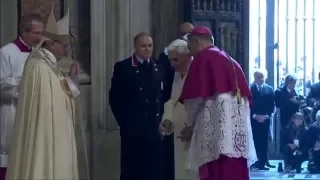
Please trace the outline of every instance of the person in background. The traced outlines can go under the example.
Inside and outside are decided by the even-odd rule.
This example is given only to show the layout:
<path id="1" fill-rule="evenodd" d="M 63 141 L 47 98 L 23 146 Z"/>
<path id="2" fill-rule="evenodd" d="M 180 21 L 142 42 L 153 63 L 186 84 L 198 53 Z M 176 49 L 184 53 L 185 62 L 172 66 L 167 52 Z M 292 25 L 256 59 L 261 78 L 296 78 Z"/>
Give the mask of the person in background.
<path id="1" fill-rule="evenodd" d="M 164 104 L 167 98 L 165 93 L 168 87 L 165 79 L 166 71 L 152 58 L 153 46 L 153 41 L 149 34 L 142 32 L 135 36 L 134 41 L 135 53 L 127 59 L 120 61 L 115 64 L 111 84 L 111 88 L 109 92 L 109 102 L 112 111 L 120 127 L 121 145 L 121 171 L 120 180 L 164 180 L 164 170 L 163 159 L 164 159 L 162 134 L 159 131 L 159 126 L 163 112 Z"/>
<path id="2" fill-rule="evenodd" d="M 313 122 L 315 119 L 315 117 L 318 110 L 320 110 L 320 73 L 319 71 L 318 79 L 319 81 L 315 83 L 311 86 L 310 91 L 308 94 L 307 98 L 307 102 L 309 106 L 314 108 L 311 115 Z"/>
<path id="3" fill-rule="evenodd" d="M 316 121 L 309 127 L 308 132 L 308 142 L 309 158 L 310 160 L 308 165 L 308 169 L 310 173 L 319 173 L 320 171 L 320 110 L 318 110 L 316 114 Z"/>
<path id="4" fill-rule="evenodd" d="M 299 111 L 299 103 L 300 103 L 298 94 L 295 90 L 295 87 L 297 80 L 296 76 L 292 74 L 289 74 L 285 76 L 284 84 L 278 87 L 274 94 L 274 98 L 276 107 L 280 109 L 280 121 L 281 129 L 284 129 L 287 125 L 294 114 Z"/>
<path id="5" fill-rule="evenodd" d="M 282 152 L 284 160 L 284 171 L 287 173 L 291 171 L 293 169 L 295 169 L 297 173 L 301 173 L 301 166 L 302 162 L 308 159 L 307 146 L 307 130 L 305 124 L 303 115 L 299 112 L 298 112 L 294 114 L 286 128 L 282 131 L 283 135 L 282 136 L 283 152 Z"/>
<path id="6" fill-rule="evenodd" d="M 37 14 L 29 14 L 22 17 L 20 21 L 19 28 L 19 36 L 15 40 L 8 44 L 4 46 L 0 49 L 0 180 L 4 180 L 8 163 L 8 158 L 9 150 L 11 139 L 11 134 L 14 121 L 15 112 L 16 112 L 17 101 L 19 94 L 18 89 L 22 76 L 24 66 L 27 59 L 33 47 L 37 45 L 41 40 L 44 30 L 44 24 L 42 18 Z"/>
<path id="7" fill-rule="evenodd" d="M 268 149 L 269 137 L 270 119 L 274 111 L 274 107 L 273 88 L 264 81 L 267 77 L 267 71 L 262 69 L 257 69 L 254 73 L 254 82 L 250 86 L 250 88 L 252 95 L 251 122 L 252 128 L 253 137 L 257 154 L 258 161 L 254 166 L 260 170 L 270 170 L 266 166 L 268 163 Z M 270 165 L 272 167 L 276 167 L 271 165 Z"/>

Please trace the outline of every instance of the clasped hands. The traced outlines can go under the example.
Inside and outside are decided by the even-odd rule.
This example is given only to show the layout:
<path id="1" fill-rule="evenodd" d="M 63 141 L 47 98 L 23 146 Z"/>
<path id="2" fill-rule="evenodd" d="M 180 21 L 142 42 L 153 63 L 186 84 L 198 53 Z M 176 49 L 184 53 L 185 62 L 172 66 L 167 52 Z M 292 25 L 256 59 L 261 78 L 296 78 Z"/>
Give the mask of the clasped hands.
<path id="1" fill-rule="evenodd" d="M 70 68 L 70 70 L 68 74 L 68 76 L 72 79 L 74 79 L 79 75 L 80 71 L 80 64 L 78 63 L 73 63 Z"/>
<path id="2" fill-rule="evenodd" d="M 260 115 L 254 114 L 253 117 L 254 119 L 261 123 L 262 123 L 266 120 L 270 118 L 268 115 Z"/>

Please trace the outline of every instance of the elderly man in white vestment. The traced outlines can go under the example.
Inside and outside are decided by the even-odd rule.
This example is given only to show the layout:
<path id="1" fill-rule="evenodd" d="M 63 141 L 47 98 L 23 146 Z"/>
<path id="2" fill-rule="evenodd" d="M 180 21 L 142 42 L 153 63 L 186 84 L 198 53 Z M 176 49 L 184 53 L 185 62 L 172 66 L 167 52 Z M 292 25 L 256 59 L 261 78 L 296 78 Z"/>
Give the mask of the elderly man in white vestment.
<path id="1" fill-rule="evenodd" d="M 31 53 L 26 62 L 20 88 L 20 93 L 12 135 L 11 151 L 9 156 L 8 169 L 6 179 L 11 180 L 75 180 L 79 179 L 77 147 L 81 146 L 80 142 L 76 140 L 76 117 L 74 98 L 80 94 L 79 90 L 72 80 L 78 73 L 80 67 L 76 64 L 72 66 L 69 76 L 64 75 L 57 66 L 57 62 L 63 57 L 67 55 L 67 46 L 69 42 L 69 11 L 64 18 L 57 22 L 54 17 L 52 8 L 46 28 L 46 37 Z"/>
<path id="2" fill-rule="evenodd" d="M 171 98 L 168 102 L 165 103 L 165 109 L 160 127 L 160 131 L 165 134 L 171 134 L 174 128 L 175 135 L 174 139 L 175 177 L 176 180 L 191 180 L 198 179 L 197 171 L 191 171 L 188 167 L 187 161 L 189 146 L 188 142 L 182 142 L 178 135 L 185 126 L 186 118 L 187 114 L 184 105 L 178 101 L 180 96 L 184 81 L 190 64 L 193 58 L 189 54 L 189 50 L 187 46 L 187 42 L 183 40 L 177 39 L 170 44 L 167 48 L 168 52 L 168 57 L 170 61 L 171 65 L 175 70 L 175 73 L 172 87 Z"/>
<path id="3" fill-rule="evenodd" d="M 0 180 L 4 180 L 8 161 L 9 148 L 11 136 L 11 132 L 14 120 L 18 95 L 18 88 L 22 75 L 24 65 L 27 58 L 31 51 L 31 47 L 36 46 L 41 40 L 44 30 L 44 24 L 40 16 L 36 14 L 29 14 L 22 17 L 19 26 L 19 37 L 10 43 L 4 46 L 0 50 Z"/>

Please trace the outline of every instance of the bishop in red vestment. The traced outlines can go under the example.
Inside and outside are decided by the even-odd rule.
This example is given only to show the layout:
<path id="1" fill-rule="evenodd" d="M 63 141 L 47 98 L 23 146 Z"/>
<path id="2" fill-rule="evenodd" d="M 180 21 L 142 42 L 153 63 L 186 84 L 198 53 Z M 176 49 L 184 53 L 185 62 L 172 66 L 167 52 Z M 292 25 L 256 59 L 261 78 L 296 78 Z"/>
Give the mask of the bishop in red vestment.
<path id="1" fill-rule="evenodd" d="M 244 74 L 239 64 L 225 52 L 213 45 L 213 40 L 211 31 L 205 27 L 197 27 L 188 35 L 188 44 L 190 51 L 194 58 L 185 81 L 180 99 L 184 104 L 188 113 L 188 117 L 185 128 L 181 132 L 181 140 L 186 141 L 191 140 L 189 152 L 189 168 L 199 171 L 200 180 L 249 180 L 249 166 L 254 163 L 257 159 L 252 136 L 252 131 L 250 121 L 250 100 L 252 96 Z"/>

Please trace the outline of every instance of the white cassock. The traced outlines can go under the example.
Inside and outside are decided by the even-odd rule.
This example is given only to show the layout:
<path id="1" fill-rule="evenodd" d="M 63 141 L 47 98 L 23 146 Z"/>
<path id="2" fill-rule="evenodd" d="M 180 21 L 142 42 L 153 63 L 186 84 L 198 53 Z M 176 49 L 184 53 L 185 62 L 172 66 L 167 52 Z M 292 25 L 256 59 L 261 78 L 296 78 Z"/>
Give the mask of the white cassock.
<path id="1" fill-rule="evenodd" d="M 174 78 L 171 95 L 171 99 L 165 103 L 165 111 L 163 115 L 163 120 L 167 119 L 173 122 L 175 135 L 174 136 L 174 143 L 175 165 L 175 179 L 191 180 L 195 180 L 199 179 L 198 176 L 198 172 L 190 170 L 188 163 L 189 143 L 182 142 L 178 137 L 181 131 L 185 127 L 185 123 L 187 119 L 187 113 L 185 108 L 183 104 L 178 101 L 181 93 L 186 75 L 182 77 L 180 73 L 176 72 Z"/>
<path id="2" fill-rule="evenodd" d="M 30 48 L 19 38 L 14 41 L 4 46 L 0 50 L 0 133 L 1 137 L 0 142 L 0 167 L 7 168 L 8 161 L 8 157 L 11 134 L 15 114 L 18 95 L 18 88 L 22 75 L 25 62 L 27 58 L 30 53 Z"/>

